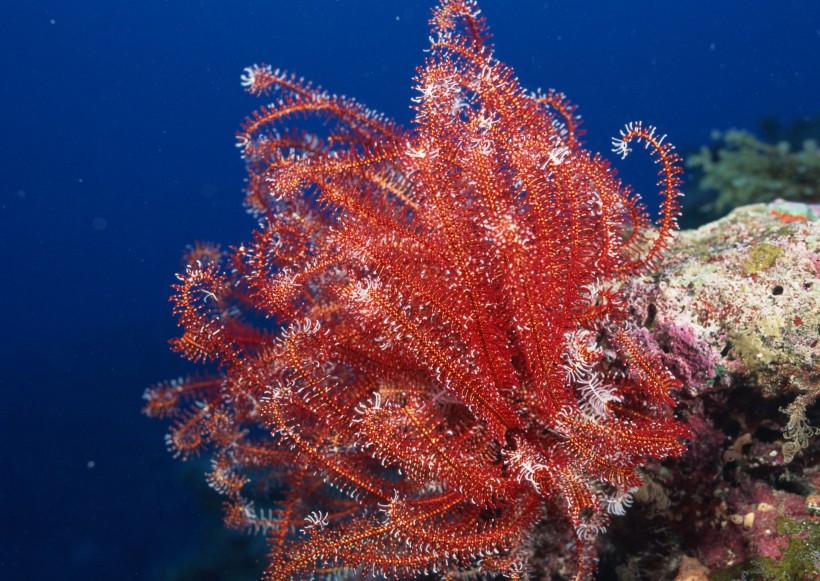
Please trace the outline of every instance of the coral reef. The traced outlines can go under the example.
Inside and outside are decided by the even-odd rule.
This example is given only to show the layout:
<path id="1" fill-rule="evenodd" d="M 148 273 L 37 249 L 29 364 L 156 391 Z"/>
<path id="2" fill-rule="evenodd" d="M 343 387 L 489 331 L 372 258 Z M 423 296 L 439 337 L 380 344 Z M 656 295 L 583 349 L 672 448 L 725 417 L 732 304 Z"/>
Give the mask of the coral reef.
<path id="1" fill-rule="evenodd" d="M 780 141 L 773 145 L 761 141 L 748 131 L 732 129 L 723 133 L 717 131 L 713 132 L 714 147 L 702 147 L 699 153 L 689 156 L 686 161 L 687 167 L 702 172 L 699 189 L 716 191 L 717 198 L 702 207 L 701 211 L 712 217 L 719 216 L 733 208 L 748 204 L 770 202 L 777 198 L 803 202 L 820 202 L 820 152 L 816 141 L 812 139 L 804 140 L 800 149 L 794 150 L 788 141 Z"/>
<path id="2" fill-rule="evenodd" d="M 692 447 L 683 458 L 647 466 L 644 486 L 637 492 L 635 509 L 608 535 L 604 563 L 618 553 L 625 556 L 610 567 L 623 579 L 671 578 L 680 562 L 677 579 L 716 579 L 816 579 L 820 573 L 820 519 L 818 509 L 820 440 L 818 436 L 820 384 L 820 230 L 816 206 L 781 201 L 738 208 L 726 217 L 695 230 L 681 232 L 671 249 L 663 273 L 631 282 L 627 293 L 633 318 L 646 324 L 645 342 L 665 353 L 662 358 L 687 387 L 680 408 L 694 435 Z M 653 550 L 627 544 L 631 536 L 647 530 L 656 533 Z"/>

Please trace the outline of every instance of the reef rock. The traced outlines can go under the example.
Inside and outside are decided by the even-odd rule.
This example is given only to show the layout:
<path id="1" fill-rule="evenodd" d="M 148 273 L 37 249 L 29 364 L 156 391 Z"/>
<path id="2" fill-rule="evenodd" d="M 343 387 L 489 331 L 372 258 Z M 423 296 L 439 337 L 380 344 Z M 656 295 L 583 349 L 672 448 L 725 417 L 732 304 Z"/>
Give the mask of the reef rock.
<path id="1" fill-rule="evenodd" d="M 777 201 L 738 208 L 726 217 L 695 230 L 680 232 L 659 274 L 629 283 L 628 298 L 634 320 L 645 327 L 643 340 L 664 352 L 665 363 L 684 383 L 679 412 L 692 428 L 693 442 L 684 458 L 648 466 L 634 509 L 609 533 L 601 562 L 621 578 L 689 578 L 683 570 L 695 561 L 708 572 L 708 579 L 817 579 L 820 574 L 820 435 L 820 365 L 820 211 L 810 205 Z M 634 540 L 655 539 L 652 547 Z"/>

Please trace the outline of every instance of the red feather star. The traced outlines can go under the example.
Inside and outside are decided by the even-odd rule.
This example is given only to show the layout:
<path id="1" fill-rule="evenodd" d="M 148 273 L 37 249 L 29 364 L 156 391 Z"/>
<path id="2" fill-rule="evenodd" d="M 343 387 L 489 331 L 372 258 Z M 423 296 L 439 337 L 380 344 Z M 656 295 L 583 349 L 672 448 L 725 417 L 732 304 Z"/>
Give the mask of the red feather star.
<path id="1" fill-rule="evenodd" d="M 271 546 L 267 579 L 282 580 L 355 572 L 403 579 L 424 573 L 526 576 L 536 527 L 547 520 L 572 531 L 574 577 L 590 578 L 596 566 L 594 542 L 614 514 L 623 514 L 641 480 L 638 469 L 649 460 L 682 455 L 690 432 L 673 415 L 671 392 L 681 385 L 630 328 L 620 289 L 626 279 L 655 268 L 677 229 L 680 158 L 652 127 L 633 122 L 613 141 L 614 151 L 625 157 L 633 144 L 642 143 L 658 163 L 663 202 L 655 228 L 635 194 L 620 183 L 607 161 L 583 148 L 576 110 L 560 92 L 530 93 L 521 88 L 511 69 L 493 56 L 484 19 L 472 0 L 444 0 L 433 14 L 430 56 L 417 73 L 414 123 L 409 130 L 355 102 L 263 65 L 247 68 L 241 80 L 249 93 L 276 97 L 245 120 L 237 139 L 248 168 L 246 205 L 259 222 L 250 242 L 227 251 L 201 244 L 190 251 L 172 300 L 183 334 L 172 345 L 191 361 L 216 363 L 217 374 L 163 383 L 146 391 L 146 414 L 173 419 L 167 444 L 182 459 L 207 450 L 213 460 L 207 482 L 224 497 L 228 526 L 265 533 Z"/>

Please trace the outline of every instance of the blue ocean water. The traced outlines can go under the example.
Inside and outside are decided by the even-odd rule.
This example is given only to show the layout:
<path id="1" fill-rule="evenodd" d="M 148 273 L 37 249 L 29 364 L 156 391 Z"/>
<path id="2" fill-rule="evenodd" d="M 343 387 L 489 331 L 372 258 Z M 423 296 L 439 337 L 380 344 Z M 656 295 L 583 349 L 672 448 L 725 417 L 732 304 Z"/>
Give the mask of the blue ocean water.
<path id="1" fill-rule="evenodd" d="M 199 578 L 231 578 L 227 568 L 206 567 L 208 547 L 226 547 L 210 497 L 201 490 L 201 465 L 174 462 L 163 448 L 164 424 L 140 416 L 141 395 L 146 385 L 190 371 L 166 346 L 176 331 L 167 299 L 184 246 L 200 239 L 235 245 L 248 237 L 254 221 L 241 208 L 243 168 L 232 137 L 241 119 L 261 102 L 243 93 L 238 80 L 243 67 L 261 61 L 296 72 L 334 92 L 346 94 L 407 124 L 411 118 L 412 77 L 427 45 L 430 1 L 369 0 L 99 1 L 6 0 L 0 7 L 0 233 L 2 329 L 0 339 L 0 579 L 181 579 L 200 562 Z M 683 150 L 708 142 L 711 129 L 754 128 L 763 116 L 788 122 L 820 116 L 820 4 L 813 0 L 706 2 L 485 0 L 481 4 L 492 30 L 498 58 L 513 66 L 525 87 L 558 88 L 580 107 L 590 148 L 608 153 L 609 139 L 627 121 L 639 119 L 657 125 Z M 654 167 L 641 158 L 624 170 L 651 202 Z"/>

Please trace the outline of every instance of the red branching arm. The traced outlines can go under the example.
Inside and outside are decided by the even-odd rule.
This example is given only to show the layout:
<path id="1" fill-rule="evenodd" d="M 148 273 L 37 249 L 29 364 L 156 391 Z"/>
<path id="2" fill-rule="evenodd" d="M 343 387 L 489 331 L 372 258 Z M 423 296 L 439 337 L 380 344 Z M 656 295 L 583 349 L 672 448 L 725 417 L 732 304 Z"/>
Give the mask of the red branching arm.
<path id="1" fill-rule="evenodd" d="M 674 233 L 678 229 L 677 220 L 680 214 L 680 198 L 682 194 L 679 188 L 682 182 L 679 176 L 683 171 L 680 164 L 681 158 L 674 150 L 674 146 L 665 141 L 666 135 L 658 135 L 655 126 L 645 126 L 640 122 L 626 124 L 625 129 L 620 131 L 620 136 L 612 139 L 613 151 L 625 158 L 631 151 L 629 145 L 632 141 L 643 142 L 646 148 L 650 150 L 656 161 L 661 167 L 658 172 L 663 200 L 661 204 L 661 214 L 657 235 L 650 247 L 640 259 L 627 262 L 618 269 L 619 272 L 632 273 L 657 267 L 663 253 L 668 248 Z"/>

